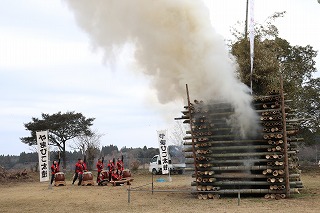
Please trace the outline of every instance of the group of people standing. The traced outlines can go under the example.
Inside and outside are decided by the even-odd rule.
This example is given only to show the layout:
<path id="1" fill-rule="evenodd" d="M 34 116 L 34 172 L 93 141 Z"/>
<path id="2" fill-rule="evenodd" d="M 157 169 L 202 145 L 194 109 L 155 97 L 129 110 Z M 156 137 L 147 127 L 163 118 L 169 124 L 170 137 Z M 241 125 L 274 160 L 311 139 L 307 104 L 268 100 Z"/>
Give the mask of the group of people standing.
<path id="1" fill-rule="evenodd" d="M 96 165 L 97 171 L 97 183 L 98 183 L 108 177 L 109 181 L 113 180 L 114 181 L 121 180 L 123 176 L 124 166 L 123 161 L 123 157 L 117 159 L 116 163 L 114 159 L 109 161 L 106 172 L 102 176 L 102 171 L 106 171 L 104 169 L 104 157 L 98 159 L 98 161 Z M 75 165 L 75 171 L 72 183 L 73 185 L 78 178 L 79 180 L 77 185 L 81 185 L 83 178 L 83 173 L 88 171 L 87 170 L 87 166 L 85 162 L 81 159 L 80 160 L 80 157 Z M 60 171 L 59 167 L 60 163 L 60 152 L 59 155 L 59 159 L 58 161 L 54 160 L 51 166 L 51 171 L 52 175 L 51 180 L 51 184 L 52 184 L 56 174 Z M 106 175 L 106 177 L 103 176 Z"/>
<path id="2" fill-rule="evenodd" d="M 107 164 L 107 168 L 106 172 L 108 173 L 101 174 L 101 173 L 104 169 L 104 163 L 103 165 L 104 158 L 98 159 L 98 161 L 96 165 L 98 171 L 97 178 L 97 183 L 98 183 L 108 177 L 109 181 L 113 180 L 114 181 L 121 180 L 123 176 L 124 165 L 123 162 L 123 157 L 120 159 L 119 157 L 116 162 L 115 162 L 114 158 L 113 160 L 109 160 L 109 163 Z"/>

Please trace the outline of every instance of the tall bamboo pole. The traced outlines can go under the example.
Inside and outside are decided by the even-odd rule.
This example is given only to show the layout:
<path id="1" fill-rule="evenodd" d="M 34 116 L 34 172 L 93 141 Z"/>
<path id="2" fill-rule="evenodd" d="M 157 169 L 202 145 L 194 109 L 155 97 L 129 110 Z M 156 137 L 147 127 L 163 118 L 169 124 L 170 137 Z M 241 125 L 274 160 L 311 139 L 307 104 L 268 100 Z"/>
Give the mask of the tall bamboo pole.
<path id="1" fill-rule="evenodd" d="M 286 122 L 286 118 L 284 100 L 284 96 L 283 81 L 281 73 L 280 76 L 280 84 L 281 102 L 281 106 L 283 125 L 283 132 L 284 150 L 284 158 L 285 174 L 286 192 L 286 197 L 288 197 L 290 196 L 290 192 L 289 173 L 289 169 L 288 150 L 288 143 L 287 139 Z"/>
<path id="2" fill-rule="evenodd" d="M 194 162 L 195 174 L 197 180 L 198 176 L 198 175 L 196 163 L 196 155 L 195 144 L 195 140 L 193 135 L 193 131 L 191 121 L 190 123 L 190 127 L 192 139 L 192 150 Z M 189 117 L 190 121 L 192 120 L 191 113 L 191 106 L 189 93 L 188 86 L 186 83 L 186 89 L 188 105 Z"/>
<path id="3" fill-rule="evenodd" d="M 245 33 L 244 31 L 245 35 L 245 39 L 247 40 L 248 25 L 248 10 L 249 0 L 247 0 L 246 3 L 246 12 L 245 27 Z"/>

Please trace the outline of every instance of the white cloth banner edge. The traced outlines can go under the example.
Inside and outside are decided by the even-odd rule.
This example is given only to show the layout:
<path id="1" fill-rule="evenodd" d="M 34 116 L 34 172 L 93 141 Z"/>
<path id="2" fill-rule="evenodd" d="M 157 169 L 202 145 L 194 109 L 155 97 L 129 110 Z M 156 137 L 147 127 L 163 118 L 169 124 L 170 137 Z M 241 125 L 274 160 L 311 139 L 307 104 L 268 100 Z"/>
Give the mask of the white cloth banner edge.
<path id="1" fill-rule="evenodd" d="M 161 146 L 164 146 L 162 145 L 161 144 L 161 140 L 160 134 L 164 134 L 164 137 L 161 139 L 167 141 L 166 142 L 165 145 L 166 154 L 167 156 L 169 155 L 168 151 L 167 140 L 167 131 L 165 130 L 159 130 L 161 131 L 157 131 L 157 135 L 159 144 L 159 155 L 161 163 L 162 173 L 163 174 L 168 174 L 169 172 L 169 163 L 168 165 L 169 158 L 167 159 L 167 163 L 163 163 L 162 154 L 163 153 L 164 153 L 163 151 L 161 154 Z M 164 169 L 165 165 L 167 168 L 167 170 Z"/>
<path id="2" fill-rule="evenodd" d="M 39 164 L 39 174 L 40 182 L 50 181 L 50 174 L 49 167 L 50 169 L 49 160 L 49 150 L 48 131 L 38 131 L 37 133 L 36 131 L 37 148 L 38 152 Z M 46 149 L 46 155 L 42 155 L 41 153 L 41 149 L 43 149 L 40 145 L 41 142 L 45 142 L 46 146 L 45 151 Z M 42 171 L 41 167 L 42 163 L 44 163 L 47 165 L 46 169 L 43 169 Z M 46 139 L 42 141 L 40 138 L 41 135 L 45 135 L 46 137 Z M 47 175 L 46 177 L 42 177 L 42 173 L 43 171 L 47 173 Z M 44 161 L 43 162 L 41 156 L 46 156 L 46 160 Z"/>

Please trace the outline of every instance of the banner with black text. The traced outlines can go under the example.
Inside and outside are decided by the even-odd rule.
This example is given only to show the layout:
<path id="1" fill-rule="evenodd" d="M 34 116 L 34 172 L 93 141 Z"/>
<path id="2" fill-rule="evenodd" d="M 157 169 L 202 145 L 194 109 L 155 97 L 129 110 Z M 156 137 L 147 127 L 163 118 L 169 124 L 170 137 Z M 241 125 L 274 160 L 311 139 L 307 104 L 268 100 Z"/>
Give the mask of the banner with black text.
<path id="1" fill-rule="evenodd" d="M 49 181 L 50 177 L 49 170 L 49 156 L 48 131 L 39 131 L 41 132 L 36 132 L 37 142 L 38 149 L 39 163 L 40 181 L 40 182 Z"/>
<path id="2" fill-rule="evenodd" d="M 160 130 L 162 131 L 157 131 L 158 138 L 159 144 L 160 159 L 161 161 L 162 174 L 168 174 L 169 172 L 169 155 L 167 143 L 167 131 L 165 130 Z"/>

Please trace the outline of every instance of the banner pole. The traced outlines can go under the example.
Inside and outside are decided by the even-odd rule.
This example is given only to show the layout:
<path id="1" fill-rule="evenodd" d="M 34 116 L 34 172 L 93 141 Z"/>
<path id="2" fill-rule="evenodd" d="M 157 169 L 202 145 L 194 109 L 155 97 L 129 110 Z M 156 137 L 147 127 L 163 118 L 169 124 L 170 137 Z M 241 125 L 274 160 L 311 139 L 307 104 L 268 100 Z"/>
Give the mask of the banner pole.
<path id="1" fill-rule="evenodd" d="M 128 202 L 130 205 L 130 197 L 131 193 L 129 192 L 131 192 L 131 188 L 129 184 L 128 195 Z"/>
<path id="2" fill-rule="evenodd" d="M 172 182 L 172 179 L 170 175 L 171 171 L 169 168 L 168 179 L 169 180 L 167 181 Z"/>
<path id="3" fill-rule="evenodd" d="M 51 154 L 50 156 L 50 151 L 49 138 L 48 141 L 48 168 L 51 167 L 50 164 L 51 166 L 50 161 L 51 163 L 50 158 Z M 51 170 L 51 168 L 47 170 L 49 170 L 49 180 L 48 189 L 52 189 L 52 185 L 51 182 L 52 176 L 50 172 Z"/>
<path id="4" fill-rule="evenodd" d="M 250 17 L 249 34 L 250 52 L 250 84 L 251 96 L 253 93 L 253 81 L 252 77 L 253 73 L 254 59 L 254 39 L 255 35 L 254 28 L 254 0 L 250 0 Z M 248 0 L 247 2 L 247 9 L 248 7 Z"/>
<path id="5" fill-rule="evenodd" d="M 152 194 L 153 196 L 154 188 L 154 180 L 153 176 L 154 176 L 152 171 Z"/>

